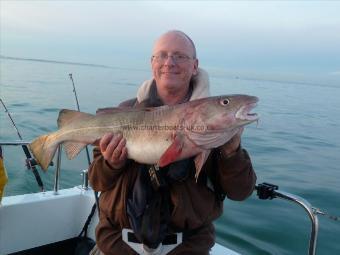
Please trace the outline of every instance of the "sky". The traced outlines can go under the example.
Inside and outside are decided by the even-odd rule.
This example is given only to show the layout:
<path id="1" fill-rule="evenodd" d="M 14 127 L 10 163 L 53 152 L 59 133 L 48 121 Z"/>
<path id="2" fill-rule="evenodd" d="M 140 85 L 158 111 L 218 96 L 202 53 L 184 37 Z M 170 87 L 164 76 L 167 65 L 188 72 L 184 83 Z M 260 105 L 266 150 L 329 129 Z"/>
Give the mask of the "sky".
<path id="1" fill-rule="evenodd" d="M 5 56 L 89 63 L 128 67 L 148 67 L 153 43 L 163 33 L 172 29 L 182 30 L 194 40 L 201 65 L 214 66 L 232 70 L 250 70 L 270 72 L 290 72 L 319 73 L 340 79 L 340 2 L 332 1 L 58 1 L 0 0 L 0 54 Z"/>

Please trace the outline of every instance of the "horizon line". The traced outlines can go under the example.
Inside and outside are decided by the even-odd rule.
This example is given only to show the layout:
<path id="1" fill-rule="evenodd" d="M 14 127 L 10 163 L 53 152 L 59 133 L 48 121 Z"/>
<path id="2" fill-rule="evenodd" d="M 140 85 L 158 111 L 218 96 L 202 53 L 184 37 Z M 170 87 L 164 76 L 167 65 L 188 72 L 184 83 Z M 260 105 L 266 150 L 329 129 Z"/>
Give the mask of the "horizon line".
<path id="1" fill-rule="evenodd" d="M 12 60 L 23 61 L 28 61 L 39 62 L 57 64 L 61 64 L 76 65 L 83 66 L 96 67 L 110 69 L 132 70 L 139 71 L 145 71 L 147 70 L 134 68 L 121 67 L 117 67 L 99 64 L 85 63 L 68 61 L 52 60 L 48 59 L 32 58 L 15 57 L 9 56 L 0 55 L 0 58 Z"/>

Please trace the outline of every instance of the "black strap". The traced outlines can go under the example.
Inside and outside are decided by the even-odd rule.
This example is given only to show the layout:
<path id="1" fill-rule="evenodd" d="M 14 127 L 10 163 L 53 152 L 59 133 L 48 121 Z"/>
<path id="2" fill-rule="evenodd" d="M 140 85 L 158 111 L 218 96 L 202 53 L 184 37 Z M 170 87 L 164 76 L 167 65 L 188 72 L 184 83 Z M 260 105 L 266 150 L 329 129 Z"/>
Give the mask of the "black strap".
<path id="1" fill-rule="evenodd" d="M 175 182 L 183 181 L 188 177 L 189 173 L 193 166 L 193 161 L 189 159 L 172 163 L 169 166 L 162 168 L 152 165 L 141 165 L 132 189 L 129 193 L 127 200 L 127 214 L 129 219 L 130 225 L 134 232 L 137 239 L 146 245 L 151 248 L 156 248 L 164 239 L 168 231 L 168 226 L 170 221 L 172 208 L 170 193 L 170 186 Z"/>
<path id="2" fill-rule="evenodd" d="M 218 172 L 218 167 L 217 163 L 219 159 L 219 151 L 215 150 L 213 153 L 213 173 L 208 175 L 206 175 L 206 182 L 208 182 L 208 178 L 209 178 L 213 185 L 215 196 L 217 199 L 218 200 L 223 202 L 224 201 L 226 197 L 226 193 L 223 190 L 218 181 L 217 170 Z"/>
<path id="3" fill-rule="evenodd" d="M 154 192 L 148 204 L 145 209 L 142 219 L 140 231 L 141 241 L 149 247 L 152 248 L 156 248 L 164 239 L 168 231 L 168 225 L 170 221 L 170 212 L 169 207 L 170 195 L 168 189 L 163 187 Z"/>
<path id="4" fill-rule="evenodd" d="M 98 191 L 94 191 L 95 203 L 97 207 L 98 212 L 98 216 L 100 216 L 100 211 L 99 202 L 99 198 Z"/>
<path id="5" fill-rule="evenodd" d="M 84 237 L 87 237 L 87 233 L 88 227 L 95 212 L 96 208 L 96 203 L 93 204 L 95 205 L 93 205 L 90 213 L 85 223 L 83 228 L 78 237 L 81 237 L 84 232 Z"/>
<path id="6" fill-rule="evenodd" d="M 166 188 L 167 188 L 168 185 L 164 177 L 161 173 L 158 166 L 153 165 L 152 164 L 148 170 L 148 171 L 150 178 L 151 183 L 154 190 L 156 193 L 159 189 Z"/>

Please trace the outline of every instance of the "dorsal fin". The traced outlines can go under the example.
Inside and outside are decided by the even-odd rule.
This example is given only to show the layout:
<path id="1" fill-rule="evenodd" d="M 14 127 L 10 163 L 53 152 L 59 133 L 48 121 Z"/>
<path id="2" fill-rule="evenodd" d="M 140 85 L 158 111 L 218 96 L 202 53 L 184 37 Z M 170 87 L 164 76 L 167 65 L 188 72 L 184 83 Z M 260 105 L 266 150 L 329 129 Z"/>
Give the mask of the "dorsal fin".
<path id="1" fill-rule="evenodd" d="M 110 107 L 106 108 L 101 108 L 97 109 L 96 114 L 96 115 L 105 114 L 111 114 L 123 112 L 129 112 L 144 111 L 145 109 L 146 108 L 141 109 L 128 107 Z"/>
<path id="2" fill-rule="evenodd" d="M 168 109 L 169 106 L 161 106 L 157 107 L 146 107 L 140 108 L 122 107 L 115 107 L 101 108 L 97 109 L 96 113 L 97 115 L 104 114 L 111 114 L 125 112 L 147 112 L 151 111 Z"/>
<path id="3" fill-rule="evenodd" d="M 66 125 L 67 125 L 77 119 L 87 117 L 91 117 L 94 115 L 87 113 L 85 113 L 73 110 L 66 109 L 62 109 L 59 113 L 58 119 L 57 122 L 59 128 L 61 128 Z"/>

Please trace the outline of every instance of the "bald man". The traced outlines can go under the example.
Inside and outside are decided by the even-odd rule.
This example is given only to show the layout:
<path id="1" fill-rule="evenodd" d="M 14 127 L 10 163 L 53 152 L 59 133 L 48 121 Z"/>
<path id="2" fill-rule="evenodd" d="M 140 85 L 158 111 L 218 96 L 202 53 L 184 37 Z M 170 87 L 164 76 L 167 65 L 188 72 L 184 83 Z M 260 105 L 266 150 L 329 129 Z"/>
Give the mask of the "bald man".
<path id="1" fill-rule="evenodd" d="M 92 254 L 103 254 L 107 255 L 124 254 L 189 254 L 206 255 L 214 244 L 215 240 L 215 234 L 212 222 L 222 214 L 224 197 L 236 200 L 244 200 L 252 193 L 256 180 L 250 159 L 246 151 L 240 146 L 240 138 L 243 130 L 241 128 L 236 135 L 226 144 L 213 150 L 203 166 L 202 171 L 197 181 L 195 179 L 195 165 L 192 158 L 173 163 L 163 168 L 140 164 L 127 158 L 126 139 L 120 134 L 105 134 L 94 151 L 94 159 L 89 169 L 89 179 L 94 190 L 101 192 L 100 201 L 100 220 L 96 230 L 96 238 L 97 246 L 93 249 Z M 188 35 L 180 31 L 169 31 L 161 36 L 154 44 L 151 59 L 153 78 L 144 82 L 139 88 L 136 98 L 124 102 L 119 106 L 126 107 L 154 107 L 164 105 L 173 105 L 200 98 L 209 96 L 209 82 L 206 72 L 198 67 L 195 45 Z"/>

